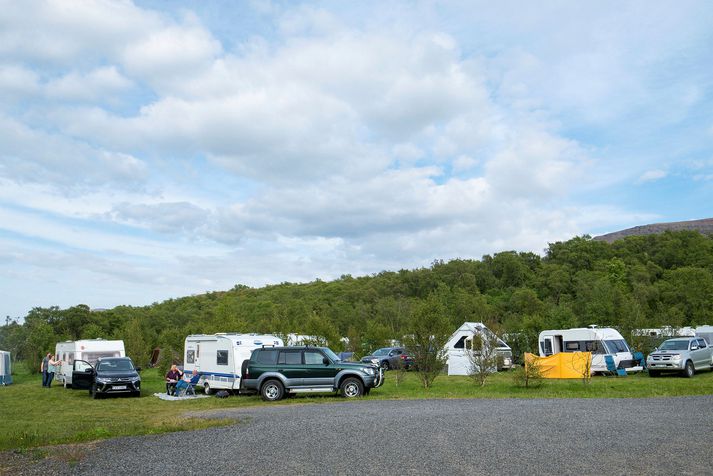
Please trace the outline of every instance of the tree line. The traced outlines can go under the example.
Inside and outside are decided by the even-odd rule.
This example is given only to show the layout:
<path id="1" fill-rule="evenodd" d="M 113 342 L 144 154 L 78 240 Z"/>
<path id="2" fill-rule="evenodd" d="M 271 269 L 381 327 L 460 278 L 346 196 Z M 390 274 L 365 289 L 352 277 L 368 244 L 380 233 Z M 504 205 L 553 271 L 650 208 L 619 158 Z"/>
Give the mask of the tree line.
<path id="1" fill-rule="evenodd" d="M 643 236 L 632 236 L 610 244 L 584 236 L 549 244 L 542 256 L 529 252 L 506 251 L 473 259 L 436 260 L 428 267 L 410 270 L 386 271 L 363 277 L 344 275 L 335 280 L 277 284 L 259 288 L 237 285 L 230 290 L 168 300 L 146 306 L 121 306 L 97 312 L 82 304 L 64 309 L 53 307 L 32 309 L 21 323 L 14 322 L 0 327 L 0 348 L 11 351 L 16 358 L 25 361 L 35 370 L 41 357 L 59 341 L 98 337 L 124 339 L 128 355 L 144 366 L 153 348 L 161 348 L 165 361 L 180 360 L 185 336 L 196 333 L 239 332 L 271 333 L 281 336 L 294 333 L 318 337 L 337 351 L 351 351 L 361 356 L 391 340 L 426 332 L 450 335 L 465 321 L 482 322 L 506 337 L 517 359 L 524 351 L 535 352 L 540 330 L 579 327 L 591 324 L 614 327 L 631 340 L 631 329 L 713 324 L 713 238 L 690 230 Z"/>

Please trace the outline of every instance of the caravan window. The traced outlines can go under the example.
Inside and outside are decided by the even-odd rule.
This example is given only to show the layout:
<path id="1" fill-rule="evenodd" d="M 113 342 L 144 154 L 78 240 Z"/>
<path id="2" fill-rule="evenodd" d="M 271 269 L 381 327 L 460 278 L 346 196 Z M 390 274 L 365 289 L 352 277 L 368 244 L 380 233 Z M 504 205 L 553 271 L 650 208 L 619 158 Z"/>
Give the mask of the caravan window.
<path id="1" fill-rule="evenodd" d="M 579 341 L 568 341 L 570 342 L 565 342 L 565 350 L 569 352 L 578 351 L 580 350 L 580 345 Z"/>
<path id="2" fill-rule="evenodd" d="M 83 355 L 84 360 L 88 361 L 90 364 L 95 365 L 99 358 L 117 357 L 121 357 L 120 352 L 118 351 L 107 351 L 103 352 L 84 352 Z"/>
<path id="3" fill-rule="evenodd" d="M 195 361 L 195 350 L 187 350 L 186 355 L 186 363 L 193 364 Z"/>
<path id="4" fill-rule="evenodd" d="M 459 349 L 464 349 L 465 347 L 465 341 L 467 338 L 467 336 L 463 336 L 454 344 L 454 348 Z"/>
<path id="5" fill-rule="evenodd" d="M 228 350 L 218 350 L 217 353 L 217 365 L 228 365 Z"/>
<path id="6" fill-rule="evenodd" d="M 621 340 L 609 340 L 605 341 L 606 346 L 611 354 L 614 354 L 620 352 L 629 352 L 628 346 L 624 340 L 620 339 Z"/>
<path id="7" fill-rule="evenodd" d="M 600 341 L 584 341 L 584 350 L 591 352 L 594 354 L 605 354 L 607 353 L 605 349 Z"/>

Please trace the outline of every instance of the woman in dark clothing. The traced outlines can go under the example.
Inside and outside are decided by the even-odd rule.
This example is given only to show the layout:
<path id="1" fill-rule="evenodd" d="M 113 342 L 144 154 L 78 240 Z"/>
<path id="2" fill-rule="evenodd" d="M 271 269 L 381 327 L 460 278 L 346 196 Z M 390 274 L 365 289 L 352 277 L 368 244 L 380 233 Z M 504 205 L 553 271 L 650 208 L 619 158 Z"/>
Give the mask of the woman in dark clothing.
<path id="1" fill-rule="evenodd" d="M 172 395 L 175 391 L 176 384 L 181 378 L 183 374 L 177 367 L 175 364 L 174 364 L 166 375 L 165 380 L 166 378 L 166 391 L 167 395 Z"/>

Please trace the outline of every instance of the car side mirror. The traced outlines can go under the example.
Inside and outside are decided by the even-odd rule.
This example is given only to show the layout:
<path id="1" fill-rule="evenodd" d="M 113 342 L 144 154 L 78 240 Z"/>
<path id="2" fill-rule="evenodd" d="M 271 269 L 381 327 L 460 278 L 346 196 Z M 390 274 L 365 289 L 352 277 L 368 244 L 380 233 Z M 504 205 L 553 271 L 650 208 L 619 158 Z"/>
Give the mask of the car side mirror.
<path id="1" fill-rule="evenodd" d="M 328 365 L 330 364 L 330 360 L 328 358 L 324 357 L 323 358 L 323 363 L 324 365 Z"/>
<path id="2" fill-rule="evenodd" d="M 141 372 L 142 368 L 141 367 L 137 367 L 134 369 L 138 372 Z"/>
<path id="3" fill-rule="evenodd" d="M 696 345 L 692 345 L 690 349 L 692 350 L 690 351 L 697 350 L 700 348 Z"/>

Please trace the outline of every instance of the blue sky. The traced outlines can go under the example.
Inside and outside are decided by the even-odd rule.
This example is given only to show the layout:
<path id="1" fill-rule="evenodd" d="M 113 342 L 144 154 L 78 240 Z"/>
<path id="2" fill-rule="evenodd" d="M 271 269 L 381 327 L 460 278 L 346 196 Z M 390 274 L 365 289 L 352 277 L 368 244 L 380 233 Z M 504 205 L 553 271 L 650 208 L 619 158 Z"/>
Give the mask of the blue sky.
<path id="1" fill-rule="evenodd" d="M 0 2 L 0 315 L 23 316 L 34 306 L 143 304 L 243 284 L 255 286 L 286 281 L 299 282 L 426 266 L 435 259 L 470 258 L 509 249 L 541 253 L 548 243 L 584 234 L 595 235 L 645 223 L 712 217 L 713 190 L 713 5 L 709 2 L 431 2 L 36 1 Z"/>

